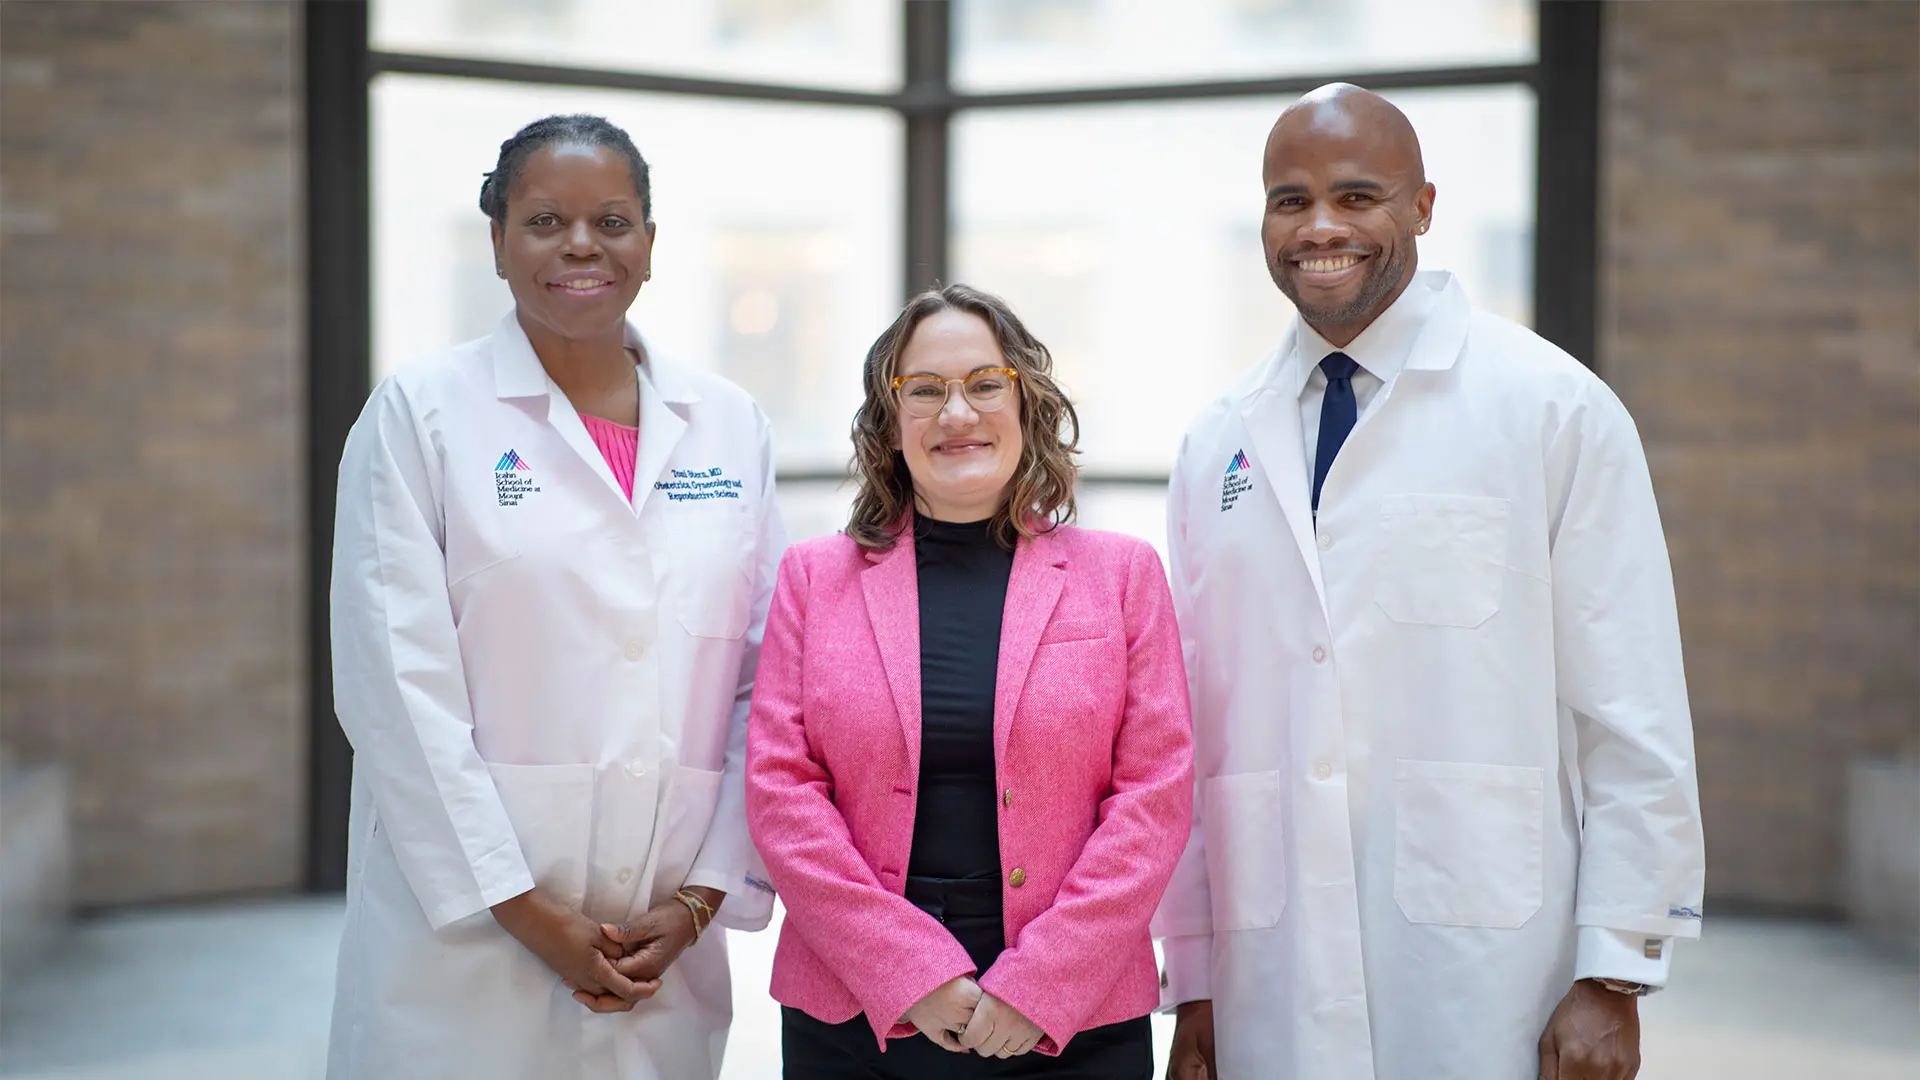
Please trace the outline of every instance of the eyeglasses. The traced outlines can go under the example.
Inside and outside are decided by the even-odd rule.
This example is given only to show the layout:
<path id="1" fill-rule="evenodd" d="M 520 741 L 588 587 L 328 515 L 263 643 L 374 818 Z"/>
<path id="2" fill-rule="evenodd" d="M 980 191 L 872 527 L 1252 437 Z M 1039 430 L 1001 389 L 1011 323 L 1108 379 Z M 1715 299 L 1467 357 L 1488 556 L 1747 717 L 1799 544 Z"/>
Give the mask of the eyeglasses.
<path id="1" fill-rule="evenodd" d="M 917 418 L 933 418 L 943 411 L 950 397 L 952 385 L 961 385 L 965 401 L 975 410 L 982 413 L 1000 411 L 1011 398 L 1019 372 L 1010 368 L 982 368 L 972 372 L 964 379 L 944 379 L 932 374 L 917 374 L 892 378 L 891 383 L 903 411 Z"/>

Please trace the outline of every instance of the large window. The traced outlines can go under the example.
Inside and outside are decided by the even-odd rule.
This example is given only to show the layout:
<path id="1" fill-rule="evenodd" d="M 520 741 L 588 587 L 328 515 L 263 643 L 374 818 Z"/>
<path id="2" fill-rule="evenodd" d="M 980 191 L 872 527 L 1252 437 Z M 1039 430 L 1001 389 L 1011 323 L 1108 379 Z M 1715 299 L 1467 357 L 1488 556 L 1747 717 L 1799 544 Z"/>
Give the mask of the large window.
<path id="1" fill-rule="evenodd" d="M 1092 476 L 1165 474 L 1180 429 L 1232 376 L 1270 350 L 1292 311 L 1265 271 L 1258 234 L 1262 203 L 1258 161 L 1268 128 L 1292 97 L 1259 96 L 1216 100 L 969 111 L 955 127 L 954 275 L 1006 295 L 1052 351 L 1081 412 L 1087 469 Z M 1531 314 L 1530 245 L 1532 226 L 1534 102 L 1524 86 L 1390 92 L 1427 139 L 1428 174 L 1439 190 L 1435 231 L 1420 244 L 1423 265 L 1449 267 L 1464 277 L 1479 303 L 1524 322 Z"/>
<path id="2" fill-rule="evenodd" d="M 1582 0 L 905 0 L 333 0 L 308 5 L 313 551 L 329 544 L 333 461 L 371 380 L 410 358 L 487 331 L 510 304 L 492 269 L 476 191 L 502 140 L 528 120 L 555 111 L 597 111 L 629 129 L 653 166 L 659 235 L 655 273 L 633 314 L 656 348 L 734 379 L 755 395 L 776 422 L 783 508 L 796 538 L 831 532 L 845 523 L 847 436 L 865 350 L 910 292 L 962 279 L 1005 296 L 1052 348 L 1084 422 L 1080 520 L 1163 542 L 1163 483 L 1187 419 L 1234 374 L 1259 361 L 1282 334 L 1291 311 L 1267 278 L 1258 245 L 1260 145 L 1275 115 L 1303 91 L 1337 78 L 1372 86 L 1402 105 L 1421 134 L 1439 204 L 1422 262 L 1455 270 L 1478 303 L 1527 322 L 1580 357 L 1591 355 L 1598 3 Z M 315 724 L 313 881 L 341 880 L 347 751 L 329 723 Z M 324 557 L 313 560 L 314 717 L 328 717 Z"/>
<path id="3" fill-rule="evenodd" d="M 1083 420 L 1083 522 L 1162 539 L 1158 493 L 1187 418 L 1236 372 L 1259 359 L 1280 335 L 1291 311 L 1265 274 L 1259 250 L 1259 151 L 1267 126 L 1301 89 L 1338 76 L 1385 87 L 1421 130 L 1440 205 L 1423 259 L 1459 272 L 1479 302 L 1524 321 L 1532 315 L 1537 41 L 1532 0 L 1436 0 L 1420 5 L 1417 33 L 1401 0 L 954 0 L 375 0 L 370 9 L 371 326 L 375 377 L 411 357 L 487 331 L 511 302 L 491 266 L 475 192 L 499 142 L 525 121 L 556 110 L 601 112 L 630 130 L 654 166 L 660 239 L 654 276 L 633 313 L 657 348 L 741 382 L 776 422 L 784 503 L 797 537 L 837 529 L 849 495 L 840 483 L 864 350 L 911 288 L 958 279 L 1004 295 L 1052 348 Z"/>
<path id="4" fill-rule="evenodd" d="M 495 276 L 487 220 L 476 206 L 481 174 L 492 167 L 499 142 L 525 123 L 556 111 L 602 114 L 633 133 L 650 165 L 657 232 L 652 275 L 631 313 L 653 348 L 685 362 L 718 371 L 749 389 L 777 425 L 783 468 L 802 473 L 832 472 L 846 460 L 846 423 L 861 394 L 844 358 L 859 355 L 898 304 L 900 121 L 889 111 L 386 74 L 372 86 L 373 256 L 371 303 L 376 378 L 409 359 L 489 332 L 513 303 L 505 283 Z"/>

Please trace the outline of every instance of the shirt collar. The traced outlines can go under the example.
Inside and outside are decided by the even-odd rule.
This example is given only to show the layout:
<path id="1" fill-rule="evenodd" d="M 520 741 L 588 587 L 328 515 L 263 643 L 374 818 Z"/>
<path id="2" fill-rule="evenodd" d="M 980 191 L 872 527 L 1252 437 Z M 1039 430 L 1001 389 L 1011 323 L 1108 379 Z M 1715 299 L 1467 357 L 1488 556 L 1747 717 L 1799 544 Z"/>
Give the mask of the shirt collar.
<path id="1" fill-rule="evenodd" d="M 1424 323 L 1433 309 L 1438 294 L 1416 275 L 1396 300 L 1344 348 L 1336 348 L 1303 319 L 1297 319 L 1295 378 L 1295 397 L 1303 395 L 1314 372 L 1329 353 L 1342 352 L 1383 383 L 1391 381 L 1405 366 Z"/>

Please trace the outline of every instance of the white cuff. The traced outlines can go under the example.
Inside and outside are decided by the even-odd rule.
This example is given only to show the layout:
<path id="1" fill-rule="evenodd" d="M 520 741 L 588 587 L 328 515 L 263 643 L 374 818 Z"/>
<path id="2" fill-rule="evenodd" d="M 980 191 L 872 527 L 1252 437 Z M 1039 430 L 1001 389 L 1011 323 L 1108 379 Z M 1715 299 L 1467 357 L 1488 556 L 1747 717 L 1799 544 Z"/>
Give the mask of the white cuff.
<path id="1" fill-rule="evenodd" d="M 1209 1000 L 1212 995 L 1210 990 L 1212 935 L 1185 935 L 1164 938 L 1162 942 L 1163 964 L 1160 1008 L 1166 1010 L 1190 1001 Z"/>
<path id="2" fill-rule="evenodd" d="M 682 887 L 706 887 L 722 892 L 726 897 L 713 920 L 715 924 L 729 929 L 751 932 L 765 929 L 770 923 L 775 895 L 771 885 L 753 874 L 731 874 L 715 869 L 695 869 L 689 873 Z"/>
<path id="3" fill-rule="evenodd" d="M 1574 979 L 1603 978 L 1637 983 L 1654 987 L 1665 987 L 1669 977 L 1674 940 L 1596 926 L 1579 926 Z M 1647 957 L 1648 942 L 1658 942 L 1658 958 Z"/>
<path id="4" fill-rule="evenodd" d="M 493 906 L 533 890 L 537 885 L 517 847 L 503 849 L 496 862 L 508 862 L 510 857 L 518 866 L 510 864 L 504 869 L 494 866 L 487 868 L 494 871 L 492 879 L 473 892 L 445 899 L 433 909 L 426 912 L 431 929 L 437 932 L 458 921 L 489 911 Z"/>

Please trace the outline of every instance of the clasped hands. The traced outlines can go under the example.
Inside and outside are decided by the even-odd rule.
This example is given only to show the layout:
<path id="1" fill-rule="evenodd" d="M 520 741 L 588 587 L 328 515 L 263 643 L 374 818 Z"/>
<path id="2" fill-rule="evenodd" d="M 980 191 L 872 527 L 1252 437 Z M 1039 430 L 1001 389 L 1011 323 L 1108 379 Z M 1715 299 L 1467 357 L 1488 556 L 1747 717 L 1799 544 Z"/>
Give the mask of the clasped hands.
<path id="1" fill-rule="evenodd" d="M 597 1013 L 625 1012 L 660 991 L 663 974 L 697 936 L 692 914 L 686 905 L 673 898 L 656 905 L 633 922 L 617 925 L 597 923 L 573 908 L 552 901 L 537 888 L 492 907 L 497 922 L 552 969 L 582 1005 Z"/>
<path id="2" fill-rule="evenodd" d="M 1031 1052 L 1044 1033 L 1014 1007 L 986 992 L 969 976 L 959 976 L 939 986 L 909 1009 L 902 1019 L 944 1049 L 958 1053 L 972 1052 L 984 1057 L 1009 1058 Z"/>

